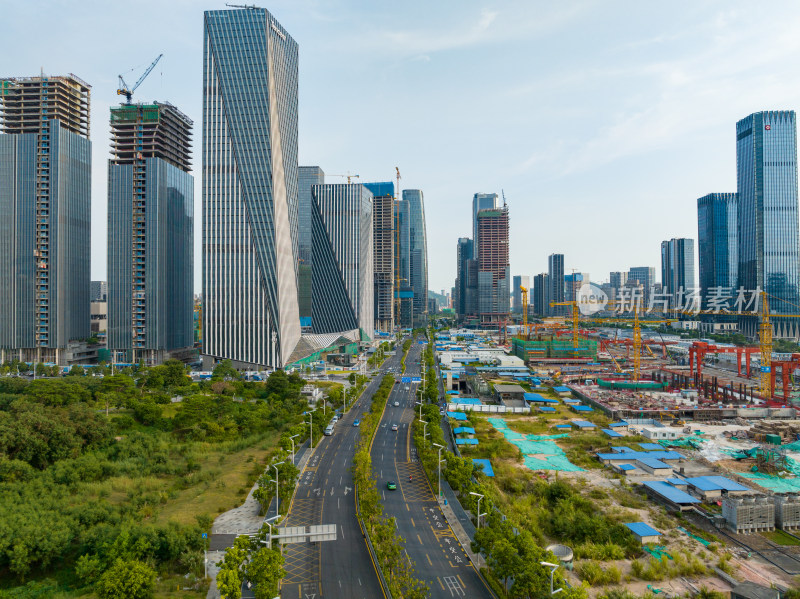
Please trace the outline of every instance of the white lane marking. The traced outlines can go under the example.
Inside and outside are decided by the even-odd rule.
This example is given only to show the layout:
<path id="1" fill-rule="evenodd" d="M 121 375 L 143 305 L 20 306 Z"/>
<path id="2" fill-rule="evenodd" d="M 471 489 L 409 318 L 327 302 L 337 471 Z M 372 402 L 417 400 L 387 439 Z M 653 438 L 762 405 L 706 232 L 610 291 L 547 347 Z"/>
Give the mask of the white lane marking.
<path id="1" fill-rule="evenodd" d="M 343 526 L 341 524 L 340 526 L 341 534 L 342 538 L 344 538 Z"/>

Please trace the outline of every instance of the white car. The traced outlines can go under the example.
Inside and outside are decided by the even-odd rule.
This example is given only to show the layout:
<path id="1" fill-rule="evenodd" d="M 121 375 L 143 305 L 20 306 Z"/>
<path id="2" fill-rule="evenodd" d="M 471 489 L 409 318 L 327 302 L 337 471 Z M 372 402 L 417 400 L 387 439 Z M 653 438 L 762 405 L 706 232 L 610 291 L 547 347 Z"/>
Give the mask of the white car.
<path id="1" fill-rule="evenodd" d="M 399 401 L 395 401 L 394 404 L 395 407 L 399 407 L 400 406 L 400 402 Z"/>

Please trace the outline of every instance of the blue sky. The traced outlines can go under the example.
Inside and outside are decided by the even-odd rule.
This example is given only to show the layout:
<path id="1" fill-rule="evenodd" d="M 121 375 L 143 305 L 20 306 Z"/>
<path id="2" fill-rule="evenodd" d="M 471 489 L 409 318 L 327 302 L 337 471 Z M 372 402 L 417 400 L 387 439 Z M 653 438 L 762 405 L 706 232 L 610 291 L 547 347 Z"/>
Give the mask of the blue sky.
<path id="1" fill-rule="evenodd" d="M 754 111 L 800 107 L 800 4 L 705 1 L 655 3 L 638 1 L 554 2 L 403 1 L 399 2 L 284 0 L 264 3 L 300 45 L 299 163 L 320 165 L 327 173 L 359 173 L 364 181 L 392 179 L 397 165 L 402 175 L 401 187 L 423 189 L 427 209 L 430 287 L 436 291 L 453 286 L 456 238 L 470 235 L 472 193 L 504 191 L 511 211 L 511 274 L 534 274 L 546 270 L 548 253 L 565 252 L 565 269 L 590 273 L 595 281 L 607 280 L 608 272 L 642 264 L 658 268 L 661 239 L 697 236 L 696 199 L 710 192 L 735 191 L 735 121 Z M 124 73 L 131 84 L 157 54 L 165 56 L 136 94 L 137 100 L 169 100 L 196 121 L 195 144 L 200 141 L 203 10 L 224 8 L 224 2 L 83 0 L 1 1 L 0 34 L 4 40 L 1 76 L 75 73 L 92 85 L 93 188 L 92 278 L 105 278 L 108 107 L 117 103 L 117 74 Z M 196 171 L 196 234 L 200 231 L 200 179 Z M 195 280 L 199 291 L 200 267 L 198 239 Z"/>

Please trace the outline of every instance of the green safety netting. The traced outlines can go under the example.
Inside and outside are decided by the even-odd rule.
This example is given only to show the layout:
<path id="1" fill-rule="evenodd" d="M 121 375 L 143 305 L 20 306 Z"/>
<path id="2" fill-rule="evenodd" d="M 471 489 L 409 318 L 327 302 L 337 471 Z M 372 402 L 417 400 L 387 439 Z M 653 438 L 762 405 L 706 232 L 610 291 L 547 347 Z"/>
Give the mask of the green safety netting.
<path id="1" fill-rule="evenodd" d="M 637 382 L 621 380 L 610 380 L 598 379 L 597 382 L 601 388 L 606 388 L 630 390 L 646 390 L 665 389 L 667 385 L 667 382 L 645 381 L 641 381 Z"/>
<path id="2" fill-rule="evenodd" d="M 666 556 L 671 560 L 673 559 L 671 555 L 667 552 L 665 546 L 661 545 L 643 545 L 643 550 L 651 555 L 657 559 L 661 559 L 662 556 Z"/>
<path id="3" fill-rule="evenodd" d="M 570 436 L 568 433 L 552 435 L 521 434 L 510 429 L 502 418 L 489 418 L 489 423 L 497 430 L 501 432 L 508 441 L 518 447 L 524 455 L 524 463 L 530 470 L 552 470 L 570 472 L 583 471 L 583 469 L 576 466 L 569 461 L 564 452 L 553 440 Z"/>
<path id="4" fill-rule="evenodd" d="M 707 547 L 712 543 L 704 539 L 703 538 L 693 534 L 684 528 L 679 526 L 677 530 L 683 533 L 689 537 L 696 540 L 702 544 Z"/>
<path id="5" fill-rule="evenodd" d="M 786 478 L 778 476 L 761 473 L 744 472 L 740 472 L 739 475 L 750 480 L 762 487 L 780 493 L 795 493 L 800 492 L 800 478 Z"/>
<path id="6" fill-rule="evenodd" d="M 700 449 L 702 445 L 707 440 L 697 437 L 686 436 L 677 439 L 665 440 L 659 440 L 658 443 L 666 447 L 682 447 L 694 449 Z"/>
<path id="7" fill-rule="evenodd" d="M 791 451 L 796 451 L 800 452 L 800 440 L 794 442 L 785 444 L 781 446 L 781 449 L 785 449 Z"/>

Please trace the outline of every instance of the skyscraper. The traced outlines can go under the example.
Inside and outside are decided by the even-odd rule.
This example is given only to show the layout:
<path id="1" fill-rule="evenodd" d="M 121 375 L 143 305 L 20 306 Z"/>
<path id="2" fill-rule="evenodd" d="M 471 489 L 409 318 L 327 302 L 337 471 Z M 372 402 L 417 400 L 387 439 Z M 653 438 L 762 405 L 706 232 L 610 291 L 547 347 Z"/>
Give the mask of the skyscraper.
<path id="1" fill-rule="evenodd" d="M 394 313 L 396 326 L 403 328 L 413 328 L 413 309 L 414 291 L 411 285 L 411 246 L 410 208 L 408 200 L 403 199 L 395 200 L 394 213 L 394 223 L 395 285 L 394 293 L 395 303 Z"/>
<path id="2" fill-rule="evenodd" d="M 13 356 L 25 360 L 65 362 L 63 350 L 69 342 L 90 337 L 90 283 L 91 143 L 89 139 L 90 86 L 74 75 L 1 79 L 0 84 L 0 213 L 0 245 L 4 258 L 0 273 L 0 349 L 19 351 Z"/>
<path id="3" fill-rule="evenodd" d="M 204 352 L 208 360 L 228 358 L 243 366 L 252 365 L 282 367 L 296 358 L 292 354 L 300 339 L 297 273 L 298 185 L 297 141 L 297 106 L 298 45 L 267 9 L 254 8 L 207 11 L 204 18 L 203 187 L 203 244 Z"/>
<path id="4" fill-rule="evenodd" d="M 157 364 L 171 356 L 184 357 L 193 346 L 193 239 L 194 179 L 190 172 L 192 121 L 169 103 L 138 104 L 111 107 L 112 157 L 109 161 L 108 192 L 108 346 L 116 360 Z"/>
<path id="5" fill-rule="evenodd" d="M 478 309 L 480 314 L 482 327 L 500 327 L 507 319 L 510 312 L 509 220 L 509 211 L 507 206 L 497 208 L 480 210 L 477 215 L 478 223 Z"/>
<path id="6" fill-rule="evenodd" d="M 367 183 L 363 185 L 373 193 L 373 258 L 374 280 L 374 306 L 375 328 L 380 331 L 391 332 L 394 325 L 394 248 L 394 224 L 395 220 L 394 209 L 394 185 L 392 182 Z"/>
<path id="7" fill-rule="evenodd" d="M 550 303 L 565 302 L 564 268 L 564 254 L 551 254 L 548 258 L 548 276 L 550 287 L 548 304 L 546 307 L 546 314 L 551 315 L 563 315 L 567 313 L 564 306 L 551 307 Z"/>
<path id="8" fill-rule="evenodd" d="M 532 296 L 532 289 L 530 289 L 530 277 L 526 275 L 517 275 L 512 277 L 512 288 L 511 292 L 512 304 L 512 311 L 515 313 L 522 313 L 523 306 L 522 305 L 522 293 L 520 288 L 524 287 L 530 291 Z"/>
<path id="9" fill-rule="evenodd" d="M 533 294 L 533 313 L 541 317 L 547 315 L 549 308 L 551 287 L 548 273 L 540 273 L 534 277 Z"/>
<path id="10" fill-rule="evenodd" d="M 410 285 L 414 292 L 413 305 L 413 318 L 414 326 L 426 326 L 428 309 L 428 282 L 427 245 L 424 200 L 422 190 L 407 189 L 402 192 L 403 200 L 408 202 L 409 212 L 409 259 Z"/>
<path id="11" fill-rule="evenodd" d="M 678 306 L 682 301 L 681 292 L 687 293 L 691 290 L 695 290 L 694 245 L 694 240 L 686 238 L 675 238 L 661 243 L 661 251 L 662 293 L 670 296 L 670 306 Z"/>
<path id="12" fill-rule="evenodd" d="M 799 313 L 800 259 L 800 245 L 798 239 L 798 204 L 796 120 L 794 111 L 765 111 L 752 114 L 736 123 L 737 155 L 738 227 L 738 285 L 748 290 L 762 289 L 768 293 L 770 311 L 776 313 Z M 774 319 L 774 334 L 779 337 L 798 338 L 798 322 L 785 319 Z M 757 329 L 757 318 L 743 318 L 741 325 L 745 335 L 755 336 Z"/>
<path id="13" fill-rule="evenodd" d="M 709 289 L 720 287 L 735 290 L 737 285 L 738 257 L 738 228 L 737 224 L 738 198 L 736 193 L 712 193 L 698 199 L 698 232 L 699 278 L 701 296 L 705 302 L 709 295 Z"/>
<path id="14" fill-rule="evenodd" d="M 473 252 L 473 240 L 467 237 L 458 238 L 457 249 L 457 258 L 456 281 L 454 296 L 454 309 L 458 317 L 462 318 L 469 313 L 468 288 L 468 270 L 467 261 L 472 260 Z"/>
<path id="15" fill-rule="evenodd" d="M 641 285 L 642 297 L 642 304 L 640 307 L 641 310 L 646 310 L 649 305 L 650 295 L 655 284 L 655 267 L 631 267 L 629 270 L 626 285 L 632 288 L 636 288 L 636 282 Z"/>
<path id="16" fill-rule="evenodd" d="M 478 260 L 478 253 L 479 249 L 478 240 L 478 212 L 485 209 L 498 209 L 501 207 L 497 193 L 475 193 L 473 199 L 472 209 L 473 229 L 473 240 L 474 244 L 473 251 L 473 257 Z"/>
<path id="17" fill-rule="evenodd" d="M 374 334 L 374 304 L 373 237 L 372 193 L 361 184 L 327 184 L 312 186 L 312 260 L 313 264 L 312 287 L 312 329 L 314 333 L 335 333 L 360 329 L 362 335 L 372 338 Z"/>
<path id="18" fill-rule="evenodd" d="M 311 186 L 316 185 L 321 185 L 325 183 L 324 171 L 318 166 L 300 166 L 298 172 L 298 289 L 299 311 L 301 318 L 311 318 L 312 246 L 311 205 Z"/>
<path id="19" fill-rule="evenodd" d="M 623 272 L 617 271 L 615 272 L 609 272 L 609 283 L 610 287 L 617 289 L 622 288 L 627 281 L 628 272 Z"/>

